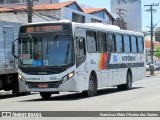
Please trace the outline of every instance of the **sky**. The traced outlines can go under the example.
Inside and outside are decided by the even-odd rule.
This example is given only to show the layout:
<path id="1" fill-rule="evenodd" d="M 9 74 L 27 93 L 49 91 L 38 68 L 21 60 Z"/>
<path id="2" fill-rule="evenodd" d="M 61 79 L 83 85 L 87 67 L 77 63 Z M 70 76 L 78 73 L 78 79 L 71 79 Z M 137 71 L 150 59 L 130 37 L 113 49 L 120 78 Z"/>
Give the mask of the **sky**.
<path id="1" fill-rule="evenodd" d="M 159 6 L 156 6 L 152 8 L 156 9 L 158 10 L 154 13 L 153 11 L 153 25 L 157 24 L 158 25 L 154 28 L 157 29 L 155 28 L 160 27 L 160 0 L 141 0 L 142 17 L 142 30 L 148 31 L 151 28 L 145 26 L 150 26 L 151 22 L 151 13 L 144 10 L 150 9 L 149 8 L 148 6 L 144 7 L 144 5 L 149 5 L 155 3 L 153 4 L 158 4 L 159 2 Z M 95 7 L 96 8 L 106 8 L 110 13 L 110 0 L 77 0 L 75 1 L 79 4 L 84 4 Z M 61 2 L 68 1 L 70 0 L 60 0 Z"/>

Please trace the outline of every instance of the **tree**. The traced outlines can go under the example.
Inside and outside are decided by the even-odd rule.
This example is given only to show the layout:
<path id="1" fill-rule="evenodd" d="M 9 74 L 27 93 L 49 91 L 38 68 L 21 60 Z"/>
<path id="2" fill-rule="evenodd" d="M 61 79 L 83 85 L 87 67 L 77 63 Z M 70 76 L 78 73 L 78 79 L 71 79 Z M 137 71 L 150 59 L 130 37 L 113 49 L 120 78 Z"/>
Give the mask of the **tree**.
<path id="1" fill-rule="evenodd" d="M 154 55 L 159 58 L 160 58 L 160 46 L 156 47 L 155 46 L 155 50 Z"/>

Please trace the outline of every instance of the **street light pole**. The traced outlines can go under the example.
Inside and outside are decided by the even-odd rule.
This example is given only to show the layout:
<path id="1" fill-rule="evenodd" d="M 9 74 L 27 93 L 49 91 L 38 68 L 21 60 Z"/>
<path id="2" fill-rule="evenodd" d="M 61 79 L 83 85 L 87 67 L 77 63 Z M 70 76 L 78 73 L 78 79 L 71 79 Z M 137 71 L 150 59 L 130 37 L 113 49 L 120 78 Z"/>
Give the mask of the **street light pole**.
<path id="1" fill-rule="evenodd" d="M 154 64 L 153 56 L 154 52 L 154 48 L 153 37 L 153 11 L 156 9 L 153 9 L 153 6 L 159 6 L 159 2 L 158 4 L 154 4 L 154 3 L 150 5 L 143 5 L 146 6 L 150 6 L 150 9 L 146 10 L 150 12 L 151 12 L 151 42 L 150 46 L 151 48 L 150 52 L 151 56 L 151 64 Z M 153 76 L 154 74 L 154 68 L 152 65 L 150 70 L 152 71 L 150 72 Z"/>

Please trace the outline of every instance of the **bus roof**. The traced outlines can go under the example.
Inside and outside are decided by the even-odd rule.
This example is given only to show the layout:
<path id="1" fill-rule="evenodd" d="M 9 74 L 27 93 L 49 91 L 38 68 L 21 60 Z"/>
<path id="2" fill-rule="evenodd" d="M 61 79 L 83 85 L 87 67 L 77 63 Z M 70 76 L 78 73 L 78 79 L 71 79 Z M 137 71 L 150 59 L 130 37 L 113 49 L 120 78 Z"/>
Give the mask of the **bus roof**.
<path id="1" fill-rule="evenodd" d="M 71 23 L 75 29 L 75 27 L 88 28 L 89 30 L 89 28 L 101 30 L 108 30 L 110 32 L 117 32 L 122 33 L 126 34 L 125 33 L 137 35 L 144 36 L 143 33 L 134 31 L 120 29 L 118 26 L 109 24 L 97 23 L 81 23 L 71 22 L 68 20 L 62 20 L 58 21 L 54 21 L 44 22 L 40 22 L 30 23 L 24 24 L 25 26 L 28 25 L 40 25 L 45 24 L 60 23 Z"/>
<path id="2" fill-rule="evenodd" d="M 72 25 L 75 27 L 86 28 L 90 29 L 89 28 L 101 30 L 104 31 L 102 30 L 106 31 L 106 30 L 110 32 L 116 32 L 124 34 L 127 33 L 127 34 L 131 34 L 143 36 L 145 35 L 141 32 L 139 32 L 127 30 L 120 29 L 118 26 L 108 24 L 98 23 L 76 23 L 72 22 Z"/>

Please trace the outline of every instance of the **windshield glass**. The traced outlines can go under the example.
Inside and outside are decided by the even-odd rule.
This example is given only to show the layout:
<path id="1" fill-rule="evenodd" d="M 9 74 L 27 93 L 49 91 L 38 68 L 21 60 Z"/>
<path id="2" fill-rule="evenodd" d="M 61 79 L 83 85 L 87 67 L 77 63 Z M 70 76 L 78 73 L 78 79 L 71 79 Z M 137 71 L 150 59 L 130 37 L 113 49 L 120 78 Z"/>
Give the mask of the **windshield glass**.
<path id="1" fill-rule="evenodd" d="M 39 36 L 33 37 L 30 35 L 26 37 L 21 37 L 19 41 L 19 57 L 20 57 L 19 61 L 19 65 L 24 66 L 61 66 L 65 65 L 72 64 L 74 59 L 73 58 L 73 42 L 72 37 L 71 35 L 67 35 L 55 34 L 56 35 L 44 36 Z"/>

